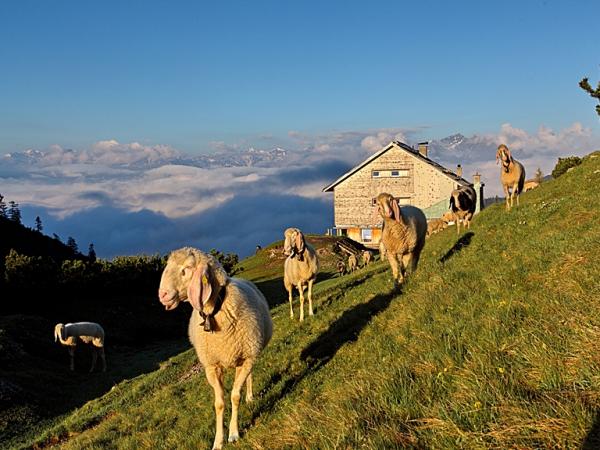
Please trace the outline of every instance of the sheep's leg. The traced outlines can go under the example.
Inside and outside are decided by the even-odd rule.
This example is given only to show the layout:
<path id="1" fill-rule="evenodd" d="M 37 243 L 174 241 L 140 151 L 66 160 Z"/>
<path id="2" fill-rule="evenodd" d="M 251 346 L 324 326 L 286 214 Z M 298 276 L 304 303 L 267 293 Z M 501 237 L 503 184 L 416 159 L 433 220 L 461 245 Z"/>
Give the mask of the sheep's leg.
<path id="1" fill-rule="evenodd" d="M 300 302 L 300 316 L 299 320 L 302 321 L 304 320 L 304 287 L 302 283 L 299 283 L 297 287 L 299 292 Z"/>
<path id="2" fill-rule="evenodd" d="M 454 216 L 455 220 L 457 229 L 457 235 L 461 234 L 460 233 L 460 218 L 456 215 Z"/>
<path id="3" fill-rule="evenodd" d="M 294 318 L 293 305 L 293 288 L 292 286 L 288 292 L 289 301 L 290 309 L 290 318 L 292 319 Z"/>
<path id="4" fill-rule="evenodd" d="M 412 268 L 413 266 L 413 253 L 407 253 L 402 256 L 402 266 L 404 269 L 405 272 L 408 268 Z"/>
<path id="5" fill-rule="evenodd" d="M 70 357 L 70 370 L 73 371 L 74 371 L 74 360 L 75 350 L 75 346 L 70 346 L 69 345 L 68 350 Z"/>
<path id="6" fill-rule="evenodd" d="M 249 403 L 253 401 L 253 390 L 252 373 L 249 373 L 246 379 L 246 402 Z"/>
<path id="7" fill-rule="evenodd" d="M 509 210 L 510 208 L 509 199 L 510 201 L 510 195 L 508 185 L 503 185 L 504 195 L 505 193 L 506 206 L 506 210 Z"/>
<path id="8" fill-rule="evenodd" d="M 309 280 L 308 283 L 308 291 L 309 311 L 309 316 L 313 316 L 314 315 L 312 301 L 312 288 L 314 280 Z"/>
<path id="9" fill-rule="evenodd" d="M 91 373 L 94 371 L 97 360 L 97 348 L 94 346 L 92 346 L 92 362 L 91 367 L 89 372 Z"/>
<path id="10" fill-rule="evenodd" d="M 392 252 L 388 252 L 387 255 L 389 264 L 390 264 L 392 270 L 392 274 L 394 282 L 394 284 L 396 284 L 398 279 L 398 261 L 395 254 L 392 254 Z"/>
<path id="11" fill-rule="evenodd" d="M 103 372 L 106 372 L 106 361 L 105 356 L 104 347 L 99 347 L 98 349 L 99 351 L 103 366 Z"/>
<path id="12" fill-rule="evenodd" d="M 231 395 L 231 399 L 232 409 L 228 441 L 233 443 L 239 439 L 238 420 L 238 411 L 241 395 L 241 389 L 251 372 L 253 363 L 251 360 L 245 360 L 242 366 L 236 367 L 236 373 Z"/>
<path id="13" fill-rule="evenodd" d="M 214 405 L 216 416 L 216 430 L 215 439 L 213 445 L 213 450 L 220 450 L 222 447 L 224 434 L 223 431 L 223 420 L 225 404 L 224 400 L 223 377 L 222 370 L 214 366 L 210 366 L 205 369 L 205 373 L 208 381 L 214 391 L 215 400 L 214 401 Z"/>

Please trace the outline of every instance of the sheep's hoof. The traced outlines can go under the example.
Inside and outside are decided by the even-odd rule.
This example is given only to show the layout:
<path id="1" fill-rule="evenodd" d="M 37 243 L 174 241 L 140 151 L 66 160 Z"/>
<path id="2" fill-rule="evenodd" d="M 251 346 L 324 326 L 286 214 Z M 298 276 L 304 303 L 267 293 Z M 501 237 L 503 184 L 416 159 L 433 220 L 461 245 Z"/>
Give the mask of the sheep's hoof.
<path id="1" fill-rule="evenodd" d="M 239 440 L 239 434 L 231 434 L 230 436 L 229 434 L 228 442 L 235 442 Z"/>
<path id="2" fill-rule="evenodd" d="M 254 398 L 253 400 L 253 395 L 247 395 L 245 399 L 246 401 L 246 403 L 250 403 L 253 402 Z"/>

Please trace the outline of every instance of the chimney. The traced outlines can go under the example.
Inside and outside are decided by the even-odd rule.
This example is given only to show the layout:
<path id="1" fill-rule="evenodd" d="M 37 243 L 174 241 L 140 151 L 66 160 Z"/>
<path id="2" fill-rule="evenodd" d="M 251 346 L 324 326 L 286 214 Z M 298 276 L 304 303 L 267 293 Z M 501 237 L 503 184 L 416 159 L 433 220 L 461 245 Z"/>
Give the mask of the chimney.
<path id="1" fill-rule="evenodd" d="M 428 142 L 426 141 L 427 142 L 422 142 L 418 144 L 418 150 L 421 156 L 428 158 Z"/>
<path id="2" fill-rule="evenodd" d="M 459 164 L 458 163 L 456 170 L 456 174 L 458 177 L 462 177 L 462 166 Z"/>
<path id="3" fill-rule="evenodd" d="M 481 174 L 478 173 L 478 172 L 473 175 L 473 184 L 476 185 L 480 184 L 481 182 Z"/>

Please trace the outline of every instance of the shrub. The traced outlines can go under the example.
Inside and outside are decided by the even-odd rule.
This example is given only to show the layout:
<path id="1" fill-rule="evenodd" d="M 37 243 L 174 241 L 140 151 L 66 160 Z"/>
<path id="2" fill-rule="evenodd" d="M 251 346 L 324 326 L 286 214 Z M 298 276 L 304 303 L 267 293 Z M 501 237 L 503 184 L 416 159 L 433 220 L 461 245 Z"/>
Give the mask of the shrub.
<path id="1" fill-rule="evenodd" d="M 552 172 L 553 178 L 557 178 L 568 171 L 568 169 L 580 165 L 582 161 L 580 157 L 574 156 L 563 158 L 558 158 L 558 161 Z"/>

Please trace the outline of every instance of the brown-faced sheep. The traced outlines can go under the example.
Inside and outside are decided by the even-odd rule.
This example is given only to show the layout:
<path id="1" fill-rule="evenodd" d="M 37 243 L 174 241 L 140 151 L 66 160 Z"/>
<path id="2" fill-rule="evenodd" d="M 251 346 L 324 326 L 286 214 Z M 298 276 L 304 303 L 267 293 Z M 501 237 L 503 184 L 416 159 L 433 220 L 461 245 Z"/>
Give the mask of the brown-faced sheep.
<path id="1" fill-rule="evenodd" d="M 341 260 L 337 262 L 336 267 L 338 275 L 338 276 L 342 277 L 340 276 L 344 275 L 346 269 L 345 264 L 343 260 Z"/>
<path id="2" fill-rule="evenodd" d="M 382 235 L 381 239 L 385 247 L 388 260 L 392 269 L 394 284 L 401 283 L 405 280 L 405 272 L 409 267 L 413 272 L 418 265 L 419 257 L 425 243 L 427 228 L 427 221 L 423 212 L 418 208 L 408 205 L 400 208 L 395 198 L 387 193 L 380 193 L 376 199 L 376 204 L 384 222 Z"/>
<path id="3" fill-rule="evenodd" d="M 103 329 L 99 324 L 92 322 L 78 322 L 65 324 L 60 323 L 56 325 L 54 330 L 55 342 L 58 341 L 63 345 L 68 347 L 70 358 L 70 370 L 74 371 L 74 356 L 77 343 L 80 341 L 85 344 L 92 344 L 92 364 L 89 373 L 93 372 L 97 361 L 98 353 L 100 354 L 103 366 L 103 371 L 106 372 L 106 362 L 104 349 L 105 339 L 105 334 Z"/>
<path id="4" fill-rule="evenodd" d="M 476 209 L 477 201 L 477 196 L 473 187 L 469 186 L 463 186 L 451 192 L 450 202 L 450 206 L 457 229 L 457 234 L 460 234 L 460 222 L 462 219 L 465 228 L 470 228 L 470 223 Z"/>
<path id="5" fill-rule="evenodd" d="M 223 442 L 223 418 L 225 405 L 223 368 L 235 368 L 235 377 L 231 393 L 232 414 L 229 429 L 229 443 L 239 440 L 238 421 L 238 411 L 242 386 L 246 383 L 246 402 L 252 401 L 252 368 L 261 351 L 271 339 L 273 328 L 269 307 L 263 295 L 254 284 L 246 280 L 229 277 L 219 262 L 213 257 L 194 248 L 187 247 L 171 252 L 161 278 L 159 290 L 159 299 L 167 311 L 176 308 L 180 302 L 187 301 L 192 305 L 193 309 L 188 328 L 190 340 L 205 371 L 206 377 L 214 392 L 215 399 L 214 406 L 216 414 L 216 433 L 212 449 L 221 449 Z"/>
<path id="6" fill-rule="evenodd" d="M 501 180 L 506 198 L 506 210 L 509 210 L 513 205 L 513 198 L 516 196 L 517 207 L 519 204 L 519 194 L 522 192 L 525 179 L 525 170 L 522 164 L 516 160 L 514 160 L 510 151 L 506 145 L 502 144 L 498 147 L 496 158 L 496 164 L 500 161 L 502 162 L 501 174 Z"/>
<path id="7" fill-rule="evenodd" d="M 288 256 L 284 264 L 284 285 L 288 293 L 290 308 L 290 318 L 294 317 L 292 300 L 294 286 L 299 291 L 300 303 L 300 321 L 304 321 L 304 288 L 308 287 L 309 316 L 314 315 L 312 303 L 312 287 L 318 273 L 319 267 L 319 262 L 318 257 L 313 247 L 307 243 L 303 234 L 298 228 L 287 228 L 284 233 L 284 254 Z"/>

